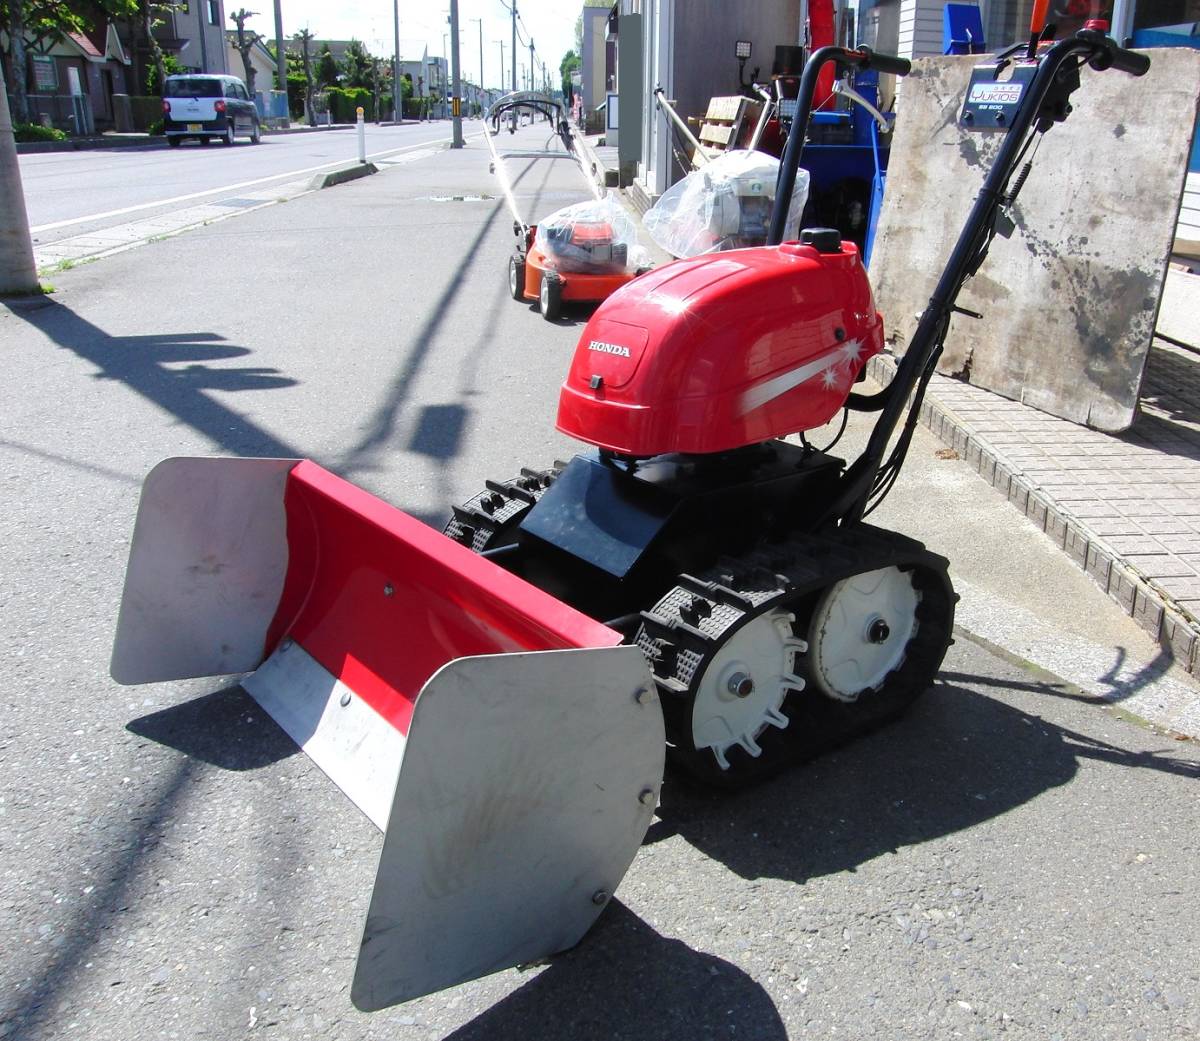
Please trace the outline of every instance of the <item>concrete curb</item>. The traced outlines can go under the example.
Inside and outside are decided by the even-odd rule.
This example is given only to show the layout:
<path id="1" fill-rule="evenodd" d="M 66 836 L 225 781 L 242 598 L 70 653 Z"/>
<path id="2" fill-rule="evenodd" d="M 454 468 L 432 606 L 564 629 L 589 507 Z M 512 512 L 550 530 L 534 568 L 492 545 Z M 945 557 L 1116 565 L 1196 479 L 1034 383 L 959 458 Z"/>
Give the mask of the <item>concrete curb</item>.
<path id="1" fill-rule="evenodd" d="M 1200 622 L 1144 576 L 1080 519 L 1072 515 L 1034 482 L 1006 461 L 1000 452 L 932 392 L 927 392 L 920 411 L 920 421 L 1032 522 L 1041 529 L 1131 617 L 1171 655 L 1177 664 L 1191 675 L 1200 675 Z M 876 355 L 868 364 L 868 374 L 881 384 L 890 383 L 896 369 L 895 359 L 886 355 Z"/>
<path id="2" fill-rule="evenodd" d="M 617 171 L 606 168 L 596 154 L 585 137 L 573 131 L 572 136 L 578 146 L 585 169 L 589 171 L 597 186 L 602 189 L 618 187 L 618 178 Z"/>
<path id="3" fill-rule="evenodd" d="M 130 147 L 166 147 L 166 139 L 162 135 L 138 134 L 109 134 L 78 138 L 69 138 L 64 141 L 24 142 L 15 144 L 18 154 L 50 152 L 62 152 Z M 264 137 L 298 134 L 353 130 L 357 124 L 348 123 L 316 126 L 298 125 L 285 128 L 261 128 Z M 419 125 L 417 120 L 404 120 L 399 124 L 387 120 L 380 124 L 368 123 L 371 126 Z"/>
<path id="4" fill-rule="evenodd" d="M 316 190 L 327 188 L 355 180 L 377 173 L 377 167 L 371 163 L 359 163 L 352 166 L 332 171 L 314 176 L 309 183 L 309 189 Z"/>
<path id="5" fill-rule="evenodd" d="M 16 144 L 17 154 L 28 154 L 93 150 L 133 147 L 150 148 L 167 148 L 166 137 L 143 134 L 133 135 L 103 136 L 68 139 L 64 141 L 21 142 Z"/>

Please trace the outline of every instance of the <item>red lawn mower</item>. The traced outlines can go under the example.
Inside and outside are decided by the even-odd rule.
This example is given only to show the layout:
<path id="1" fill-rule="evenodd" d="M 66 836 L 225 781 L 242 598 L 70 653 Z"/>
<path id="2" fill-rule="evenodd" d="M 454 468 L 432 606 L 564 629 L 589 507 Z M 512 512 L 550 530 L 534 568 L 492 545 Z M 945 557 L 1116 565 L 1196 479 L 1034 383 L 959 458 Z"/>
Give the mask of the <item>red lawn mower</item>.
<path id="1" fill-rule="evenodd" d="M 484 134 L 492 154 L 491 170 L 499 177 L 505 198 L 514 218 L 513 228 L 518 244 L 508 263 L 509 294 L 517 301 L 536 302 L 545 320 L 554 321 L 561 317 L 564 303 L 598 303 L 642 273 L 650 264 L 642 264 L 630 252 L 638 249 L 635 223 L 619 204 L 602 196 L 581 161 L 562 101 L 540 92 L 516 92 L 499 99 L 488 113 L 495 134 Z M 568 159 L 576 163 L 594 200 L 565 208 L 537 224 L 528 224 L 522 219 L 512 194 L 504 161 L 515 158 L 556 160 Z M 551 121 L 566 150 L 497 151 L 493 139 L 507 118 L 513 126 L 521 112 Z"/>

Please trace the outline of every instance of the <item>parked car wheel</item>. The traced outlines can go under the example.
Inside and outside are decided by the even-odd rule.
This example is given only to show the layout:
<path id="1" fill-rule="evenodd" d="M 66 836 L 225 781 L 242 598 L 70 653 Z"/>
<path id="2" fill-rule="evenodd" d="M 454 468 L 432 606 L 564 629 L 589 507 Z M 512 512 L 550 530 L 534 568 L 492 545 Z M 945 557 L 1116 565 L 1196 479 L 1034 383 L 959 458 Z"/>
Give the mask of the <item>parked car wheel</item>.
<path id="1" fill-rule="evenodd" d="M 259 121 L 255 120 L 252 125 L 250 140 L 252 144 L 259 144 L 261 141 L 261 129 Z"/>
<path id="2" fill-rule="evenodd" d="M 227 127 L 223 142 L 226 146 L 231 146 L 234 144 L 235 136 L 235 130 L 233 121 L 231 119 L 227 126 Z"/>
<path id="3" fill-rule="evenodd" d="M 182 138 L 173 136 L 167 138 L 168 147 L 175 148 L 180 146 L 182 142 Z"/>

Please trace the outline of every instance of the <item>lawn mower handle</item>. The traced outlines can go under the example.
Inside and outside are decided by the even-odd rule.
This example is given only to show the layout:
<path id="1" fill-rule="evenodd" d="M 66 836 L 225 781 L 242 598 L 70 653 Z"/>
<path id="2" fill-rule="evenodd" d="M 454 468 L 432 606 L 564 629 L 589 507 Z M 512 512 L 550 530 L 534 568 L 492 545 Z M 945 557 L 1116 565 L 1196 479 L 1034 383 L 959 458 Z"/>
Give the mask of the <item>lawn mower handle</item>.
<path id="1" fill-rule="evenodd" d="M 872 69 L 901 76 L 907 75 L 912 64 L 906 59 L 874 52 L 865 46 L 855 50 L 829 45 L 814 52 L 806 64 L 801 77 L 796 109 L 780 165 L 770 225 L 766 241 L 767 245 L 779 245 L 783 240 L 792 193 L 811 114 L 813 99 L 820 74 L 826 65 L 833 61 L 842 69 L 851 68 Z"/>

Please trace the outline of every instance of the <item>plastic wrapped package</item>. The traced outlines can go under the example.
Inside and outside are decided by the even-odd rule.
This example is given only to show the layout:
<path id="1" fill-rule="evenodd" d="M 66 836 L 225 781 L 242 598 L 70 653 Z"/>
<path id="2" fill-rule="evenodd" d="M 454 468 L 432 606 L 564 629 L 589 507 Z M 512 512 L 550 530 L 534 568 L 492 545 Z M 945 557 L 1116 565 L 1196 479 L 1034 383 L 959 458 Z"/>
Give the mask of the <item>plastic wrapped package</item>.
<path id="1" fill-rule="evenodd" d="M 644 217 L 644 228 L 656 244 L 676 258 L 696 256 L 704 253 L 765 244 L 768 231 L 779 168 L 778 158 L 757 151 L 733 150 L 724 153 L 684 178 L 665 192 Z M 809 187 L 809 173 L 801 168 L 797 173 L 786 225 L 785 240 L 797 237 Z"/>
<path id="2" fill-rule="evenodd" d="M 636 226 L 632 216 L 609 194 L 605 198 L 577 204 L 560 209 L 537 224 L 534 247 L 545 255 L 547 267 L 565 273 L 612 274 L 651 266 L 648 252 L 638 244 Z"/>

